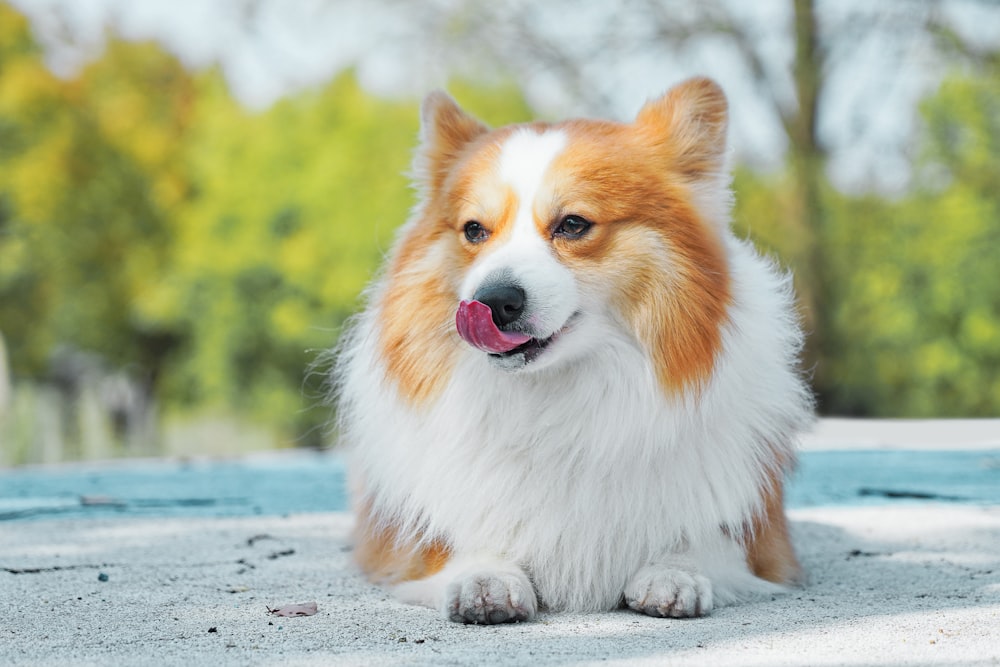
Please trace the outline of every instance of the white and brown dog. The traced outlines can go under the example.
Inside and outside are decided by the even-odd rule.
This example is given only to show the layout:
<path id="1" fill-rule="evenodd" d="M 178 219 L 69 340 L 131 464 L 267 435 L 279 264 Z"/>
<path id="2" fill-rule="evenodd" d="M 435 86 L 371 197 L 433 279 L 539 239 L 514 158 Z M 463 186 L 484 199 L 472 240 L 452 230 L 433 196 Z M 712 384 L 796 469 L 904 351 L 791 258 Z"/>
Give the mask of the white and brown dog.
<path id="1" fill-rule="evenodd" d="M 783 473 L 793 461 L 796 435 L 812 418 L 812 398 L 796 366 L 802 340 L 788 278 L 729 230 L 730 195 L 724 161 L 728 106 L 717 84 L 695 78 L 648 103 L 631 124 L 588 120 L 518 125 L 489 130 L 440 92 L 423 102 L 421 142 L 413 168 L 422 199 L 399 235 L 384 270 L 340 345 L 337 374 L 339 432 L 348 449 L 357 516 L 356 555 L 362 570 L 406 601 L 438 607 L 446 617 L 459 622 L 494 623 L 531 619 L 538 610 L 608 610 L 623 604 L 653 616 L 696 617 L 719 605 L 798 581 L 801 573 L 790 543 L 782 506 Z"/>

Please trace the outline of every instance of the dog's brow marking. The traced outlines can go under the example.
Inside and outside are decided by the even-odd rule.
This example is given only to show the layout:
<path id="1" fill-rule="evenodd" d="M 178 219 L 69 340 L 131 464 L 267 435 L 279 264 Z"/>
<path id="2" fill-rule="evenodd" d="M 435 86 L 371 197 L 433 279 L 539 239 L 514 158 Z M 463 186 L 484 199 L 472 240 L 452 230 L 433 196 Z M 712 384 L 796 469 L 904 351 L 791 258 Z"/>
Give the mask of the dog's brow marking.
<path id="1" fill-rule="evenodd" d="M 546 171 L 553 160 L 566 147 L 567 139 L 564 131 L 548 131 L 541 133 L 528 129 L 523 129 L 510 136 L 503 144 L 500 157 L 500 174 L 502 179 L 514 188 L 522 202 L 526 199 L 532 199 L 539 186 Z"/>
<path id="2" fill-rule="evenodd" d="M 559 130 L 551 130 L 540 133 L 534 130 L 525 128 L 514 133 L 503 144 L 499 160 L 499 171 L 501 179 L 511 186 L 518 200 L 518 208 L 514 232 L 518 236 L 518 231 L 533 229 L 533 223 L 531 213 L 534 201 L 547 171 L 554 160 L 564 149 L 567 143 L 566 133 Z"/>

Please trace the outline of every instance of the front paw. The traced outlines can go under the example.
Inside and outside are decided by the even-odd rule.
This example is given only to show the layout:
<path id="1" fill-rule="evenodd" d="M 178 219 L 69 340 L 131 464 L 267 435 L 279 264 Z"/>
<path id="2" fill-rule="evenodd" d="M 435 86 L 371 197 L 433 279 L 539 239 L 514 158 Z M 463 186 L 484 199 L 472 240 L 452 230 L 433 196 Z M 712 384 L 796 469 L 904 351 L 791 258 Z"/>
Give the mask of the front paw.
<path id="1" fill-rule="evenodd" d="M 711 582 L 703 576 L 696 573 L 664 566 L 648 565 L 635 574 L 625 589 L 625 599 L 629 607 L 651 616 L 677 618 L 698 617 L 708 614 L 712 608 L 712 593 Z"/>
<path id="2" fill-rule="evenodd" d="M 481 571 L 461 576 L 448 585 L 446 590 L 444 613 L 450 620 L 461 623 L 484 624 L 493 624 L 531 620 L 535 615 L 537 608 L 537 601 L 533 588 L 525 575 L 521 572 L 499 572 Z"/>

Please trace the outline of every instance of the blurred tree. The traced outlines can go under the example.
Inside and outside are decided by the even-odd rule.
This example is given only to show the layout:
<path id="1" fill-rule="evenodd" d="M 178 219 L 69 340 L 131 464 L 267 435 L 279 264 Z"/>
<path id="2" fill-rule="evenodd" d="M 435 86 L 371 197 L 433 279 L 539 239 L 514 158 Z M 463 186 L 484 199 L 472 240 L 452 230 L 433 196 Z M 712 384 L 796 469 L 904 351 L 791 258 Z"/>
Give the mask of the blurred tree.
<path id="1" fill-rule="evenodd" d="M 1000 76 L 1000 67 L 990 74 L 952 77 L 923 105 L 924 135 L 915 190 L 898 203 L 870 197 L 851 200 L 842 197 L 834 213 L 833 256 L 837 295 L 831 336 L 837 345 L 831 370 L 836 408 L 841 412 L 901 416 L 995 416 L 1000 413 L 1000 281 L 996 277 L 1000 254 Z"/>
<path id="2" fill-rule="evenodd" d="M 101 58 L 65 81 L 50 74 L 23 18 L 0 1 L 0 327 L 8 342 L 15 374 L 40 376 L 61 343 L 99 354 L 112 365 L 141 368 L 151 388 L 172 412 L 224 411 L 276 426 L 292 440 L 315 444 L 328 414 L 303 408 L 322 380 L 303 376 L 317 349 L 329 347 L 414 201 L 405 177 L 417 131 L 417 104 L 374 99 L 360 89 L 352 72 L 254 114 L 236 104 L 217 70 L 194 76 L 156 46 L 111 40 Z M 710 2 L 671 20 L 654 0 L 630 0 L 649 10 L 645 36 L 679 48 L 702 34 L 736 41 L 760 87 L 770 94 L 790 140 L 788 168 L 767 174 L 737 166 L 735 223 L 765 249 L 798 266 L 824 319 L 821 384 L 827 412 L 890 415 L 996 414 L 1000 407 L 1000 295 L 994 278 L 1000 213 L 1000 117 L 996 52 L 977 48 L 943 28 L 938 41 L 976 67 L 950 79 L 923 107 L 923 144 L 912 192 L 897 201 L 844 195 L 829 185 L 823 169 L 830 151 L 817 127 L 830 70 L 858 36 L 817 29 L 814 2 L 795 0 L 797 40 L 801 75 L 764 58 L 765 40 L 748 34 L 728 4 Z M 552 44 L 527 13 L 503 30 L 525 30 L 523 57 L 561 73 L 584 95 L 594 73 L 588 68 L 636 25 L 596 25 L 592 39 Z M 450 88 L 462 104 L 491 124 L 524 121 L 532 115 L 516 85 L 485 87 L 456 81 Z M 514 5 L 473 9 L 440 29 L 468 37 Z M 599 112 L 605 94 L 596 85 L 591 107 Z M 843 19 L 863 36 L 874 28 Z M 812 99 L 813 109 L 801 108 L 799 99 Z"/>
<path id="3" fill-rule="evenodd" d="M 42 375 L 57 344 L 96 352 L 116 365 L 141 363 L 152 383 L 175 336 L 144 317 L 138 306 L 156 283 L 172 246 L 167 211 L 186 197 L 190 187 L 184 175 L 180 140 L 189 121 L 192 80 L 177 61 L 152 45 L 111 42 L 104 57 L 71 81 L 58 80 L 46 69 L 23 17 L 0 3 L 0 325 L 9 337 L 14 373 Z"/>
<path id="4" fill-rule="evenodd" d="M 25 19 L 0 2 L 0 327 L 8 338 L 16 374 L 43 377 L 60 345 L 97 354 L 111 366 L 137 369 L 170 413 L 229 412 L 275 428 L 293 441 L 314 443 L 322 434 L 315 426 L 330 415 L 302 407 L 318 401 L 321 378 L 303 378 L 317 350 L 331 346 L 341 321 L 357 308 L 359 295 L 414 202 L 406 176 L 419 122 L 416 102 L 383 102 L 362 92 L 350 71 L 324 86 L 285 100 L 261 113 L 248 112 L 235 102 L 217 70 L 194 77 L 157 46 L 111 40 L 102 56 L 69 80 L 56 79 L 45 67 Z M 488 111 L 485 118 L 527 119 L 529 109 L 512 86 L 488 90 L 456 82 L 455 89 L 471 109 Z"/>
<path id="5" fill-rule="evenodd" d="M 186 404 L 217 408 L 228 406 L 284 426 L 312 443 L 322 433 L 314 426 L 330 418 L 324 410 L 302 409 L 301 391 L 318 398 L 323 378 L 302 376 L 318 350 L 332 345 L 341 322 L 359 306 L 359 296 L 414 202 L 406 177 L 419 120 L 414 102 L 395 103 L 378 100 L 362 92 L 349 72 L 322 88 L 297 95 L 261 113 L 248 113 L 237 105 L 216 73 L 202 80 L 196 122 L 189 140 L 192 174 L 199 185 L 198 196 L 178 214 L 178 258 L 150 305 L 160 318 L 189 333 L 182 363 L 174 369 L 167 395 Z M 476 107 L 496 109 L 506 117 L 528 115 L 521 97 L 511 90 L 482 91 L 459 83 L 455 88 Z"/>
<path id="6" fill-rule="evenodd" d="M 187 141 L 189 163 L 199 196 L 176 212 L 177 254 L 144 310 L 154 318 L 186 332 L 183 353 L 164 387 L 167 398 L 188 408 L 236 410 L 284 427 L 284 432 L 301 431 L 310 418 L 302 412 L 303 374 L 315 349 L 331 345 L 335 329 L 356 305 L 357 297 L 410 204 L 404 173 L 417 123 L 413 105 L 378 102 L 362 94 L 348 74 L 324 88 L 283 101 L 264 113 L 250 114 L 236 104 L 216 72 L 203 77 L 199 90 L 196 120 Z"/>
<path id="7" fill-rule="evenodd" d="M 839 292 L 831 288 L 840 278 L 828 265 L 832 230 L 827 195 L 837 193 L 828 185 L 827 168 L 833 151 L 864 140 L 881 147 L 875 119 L 888 98 L 901 92 L 899 71 L 912 63 L 926 73 L 936 58 L 950 62 L 979 62 L 997 49 L 982 45 L 955 27 L 955 3 L 944 0 L 847 4 L 820 0 L 793 0 L 747 10 L 741 3 L 719 0 L 691 3 L 678 0 L 638 0 L 582 6 L 572 0 L 543 3 L 509 0 L 492 3 L 437 2 L 414 19 L 420 32 L 434 35 L 463 54 L 451 67 L 504 68 L 526 88 L 569 99 L 568 107 L 612 116 L 624 77 L 635 63 L 663 62 L 663 66 L 730 75 L 731 83 L 752 90 L 768 124 L 778 125 L 787 149 L 784 173 L 772 181 L 781 182 L 779 231 L 773 235 L 783 259 L 793 267 L 808 338 L 805 359 L 824 410 L 826 396 L 837 390 L 826 371 L 839 344 L 829 338 Z M 983 20 L 1000 20 L 1000 11 L 993 0 L 969 0 L 960 9 Z M 850 114 L 852 131 L 837 137 L 830 130 L 832 116 Z M 574 15 L 575 29 L 568 36 L 559 17 Z M 842 97 L 849 91 L 853 105 L 845 110 Z"/>

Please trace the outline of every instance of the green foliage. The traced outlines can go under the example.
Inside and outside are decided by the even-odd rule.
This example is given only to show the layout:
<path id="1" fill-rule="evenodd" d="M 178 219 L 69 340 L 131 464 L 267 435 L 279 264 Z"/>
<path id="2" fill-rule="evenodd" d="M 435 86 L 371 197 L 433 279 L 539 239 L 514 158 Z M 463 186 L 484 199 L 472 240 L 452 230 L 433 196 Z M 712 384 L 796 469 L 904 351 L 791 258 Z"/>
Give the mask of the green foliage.
<path id="1" fill-rule="evenodd" d="M 104 56 L 67 81 L 49 74 L 24 18 L 0 2 L 0 329 L 8 341 L 14 373 L 23 377 L 43 377 L 53 353 L 61 344 L 97 353 L 111 366 L 139 368 L 168 414 L 228 413 L 280 430 L 289 442 L 315 442 L 327 413 L 311 409 L 321 388 L 305 371 L 321 349 L 331 346 L 415 200 L 406 178 L 418 124 L 418 103 L 377 100 L 362 91 L 349 71 L 329 84 L 285 100 L 264 112 L 250 113 L 234 102 L 218 72 L 192 74 L 155 45 L 111 41 Z M 819 242 L 831 283 L 811 293 L 822 294 L 829 357 L 823 373 L 833 390 L 823 397 L 825 412 L 898 416 L 995 415 L 1000 411 L 1000 282 L 995 278 L 1000 234 L 1000 86 L 996 77 L 952 78 L 923 107 L 926 130 L 917 167 L 918 185 L 902 200 L 847 196 L 828 187 L 822 194 L 826 216 L 819 240 L 798 219 L 791 174 L 764 176 L 737 168 L 735 225 L 767 252 L 788 263 Z M 514 86 L 486 89 L 458 81 L 451 90 L 464 106 L 492 125 L 529 120 L 533 115 Z"/>
<path id="2" fill-rule="evenodd" d="M 260 114 L 248 114 L 234 102 L 215 73 L 201 80 L 194 126 L 187 138 L 189 168 L 199 194 L 175 214 L 176 251 L 167 275 L 142 308 L 145 316 L 185 332 L 183 351 L 165 379 L 164 394 L 179 405 L 233 408 L 266 421 L 283 423 L 287 430 L 309 431 L 300 393 L 319 392 L 318 387 L 303 387 L 303 374 L 317 350 L 331 345 L 341 321 L 356 308 L 358 296 L 413 202 L 405 176 L 418 123 L 414 105 L 378 101 L 363 93 L 349 74 L 323 88 L 289 99 Z"/>
<path id="3" fill-rule="evenodd" d="M 1000 77 L 952 78 L 923 107 L 926 130 L 917 189 L 898 203 L 869 198 L 838 202 L 836 234 L 829 242 L 836 251 L 837 299 L 833 325 L 838 346 L 834 371 L 838 393 L 833 407 L 839 411 L 908 416 L 996 416 L 1000 411 L 1000 284 L 997 278 L 1000 245 Z"/>
<path id="4" fill-rule="evenodd" d="M 997 268 L 1000 250 L 1000 76 L 976 78 L 951 78 L 922 107 L 925 123 L 915 188 L 899 201 L 872 196 L 850 197 L 829 188 L 823 193 L 827 222 L 819 240 L 831 279 L 823 291 L 827 298 L 817 306 L 826 309 L 828 357 L 823 361 L 829 387 L 820 404 L 824 413 L 899 417 L 994 416 L 1000 412 L 1000 282 Z M 797 256 L 803 240 L 801 227 L 795 226 L 786 177 L 768 177 L 737 170 L 735 223 L 765 250 L 787 260 Z"/>
<path id="5" fill-rule="evenodd" d="M 773 258 L 783 260 L 794 256 L 803 243 L 804 229 L 795 223 L 794 205 L 789 192 L 791 185 L 785 174 L 771 175 L 762 175 L 742 167 L 736 167 L 733 180 L 734 202 L 732 217 L 734 229 L 739 237 L 751 238 L 761 252 Z"/>
<path id="6" fill-rule="evenodd" d="M 9 337 L 15 373 L 34 375 L 43 372 L 54 345 L 65 345 L 95 351 L 116 365 L 138 362 L 154 367 L 159 361 L 150 337 L 159 340 L 160 330 L 144 326 L 134 307 L 162 272 L 169 243 L 168 210 L 182 198 L 185 187 L 179 167 L 178 136 L 183 133 L 185 111 L 178 103 L 190 89 L 190 78 L 177 62 L 153 46 L 113 43 L 104 57 L 71 82 L 58 80 L 47 71 L 27 36 L 28 26 L 5 6 L 0 6 L 0 159 L 0 325 Z"/>
<path id="7" fill-rule="evenodd" d="M 177 215 L 177 254 L 169 277 L 145 307 L 149 316 L 186 332 L 184 352 L 164 383 L 165 394 L 181 404 L 234 408 L 301 434 L 319 434 L 316 424 L 330 416 L 303 406 L 298 389 L 308 397 L 320 394 L 320 378 L 302 376 L 317 350 L 331 345 L 343 320 L 359 306 L 359 296 L 415 201 L 406 176 L 418 130 L 417 104 L 380 101 L 362 92 L 350 72 L 324 87 L 281 102 L 265 112 L 251 115 L 237 106 L 216 74 L 202 79 L 194 127 L 188 139 L 192 177 L 199 187 L 198 196 Z M 529 112 L 521 97 L 511 90 L 484 91 L 459 83 L 457 93 L 487 120 L 528 119 Z"/>
<path id="8" fill-rule="evenodd" d="M 406 176 L 418 130 L 418 103 L 381 101 L 362 92 L 350 72 L 324 86 L 283 101 L 262 113 L 249 113 L 234 101 L 217 71 L 194 76 L 157 46 L 112 40 L 103 56 L 69 81 L 55 78 L 44 66 L 25 19 L 0 2 L 0 328 L 9 339 L 15 374 L 25 377 L 43 377 L 59 345 L 98 353 L 111 366 L 138 369 L 169 414 L 232 413 L 285 433 L 288 442 L 316 442 L 329 415 L 317 409 L 321 380 L 306 373 L 317 352 L 334 344 L 341 322 L 359 306 L 359 296 L 415 201 Z M 531 115 L 521 96 L 510 86 L 487 91 L 459 82 L 453 92 L 488 122 L 526 120 Z"/>

